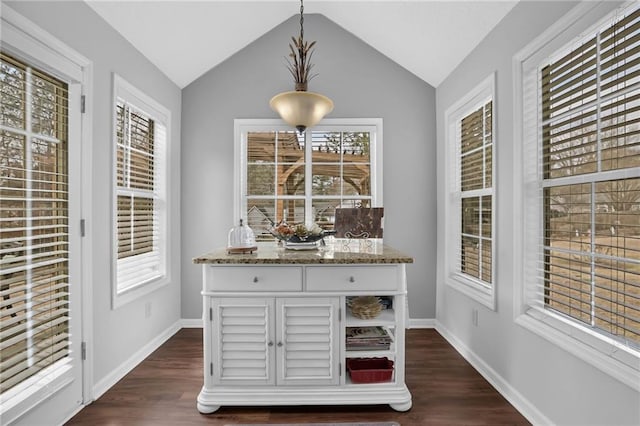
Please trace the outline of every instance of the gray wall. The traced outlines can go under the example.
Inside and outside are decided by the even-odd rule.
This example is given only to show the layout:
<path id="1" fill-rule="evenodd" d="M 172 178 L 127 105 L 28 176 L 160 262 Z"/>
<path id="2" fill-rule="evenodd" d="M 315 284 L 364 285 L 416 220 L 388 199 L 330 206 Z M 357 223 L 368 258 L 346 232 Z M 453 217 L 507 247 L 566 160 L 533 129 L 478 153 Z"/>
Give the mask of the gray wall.
<path id="1" fill-rule="evenodd" d="M 385 242 L 414 257 L 416 262 L 408 267 L 410 318 L 435 318 L 436 203 L 435 92 L 432 87 L 321 15 L 305 14 L 305 39 L 317 41 L 314 63 L 319 76 L 310 81 L 309 90 L 325 94 L 335 102 L 335 109 L 328 117 L 336 118 L 370 117 L 383 119 Z M 268 105 L 269 99 L 277 93 L 294 88 L 284 64 L 290 37 L 299 33 L 299 17 L 295 15 L 202 76 L 183 90 L 182 143 L 182 318 L 201 318 L 201 269 L 190 262 L 193 257 L 225 245 L 229 228 L 234 225 L 233 210 L 233 120 L 237 118 L 278 118 Z"/>
<path id="2" fill-rule="evenodd" d="M 444 115 L 446 110 L 492 72 L 497 71 L 495 110 L 497 126 L 496 145 L 497 178 L 496 182 L 497 198 L 497 268 L 496 272 L 497 312 L 491 311 L 444 284 L 441 267 L 438 272 L 438 290 L 437 317 L 439 329 L 445 331 L 487 371 L 491 371 L 507 384 L 501 389 L 526 402 L 520 408 L 541 416 L 554 424 L 595 425 L 609 425 L 640 424 L 640 397 L 637 392 L 553 344 L 514 323 L 514 285 L 513 253 L 514 249 L 513 234 L 518 231 L 512 217 L 514 188 L 513 143 L 513 90 L 512 57 L 521 49 L 573 7 L 576 3 L 558 2 L 520 2 L 437 89 L 438 178 L 442 180 L 445 148 L 444 129 Z M 444 188 L 438 186 L 438 221 L 444 218 Z M 472 327 L 472 309 L 479 309 L 478 327 Z M 438 247 L 447 236 L 442 228 L 438 228 Z M 608 3 L 603 8 L 613 9 L 616 3 Z"/>
<path id="3" fill-rule="evenodd" d="M 7 2 L 8 5 L 89 59 L 93 62 L 93 95 L 88 101 L 93 111 L 93 132 L 91 140 L 84 141 L 93 151 L 91 164 L 84 165 L 92 170 L 92 184 L 91 191 L 93 216 L 87 219 L 88 238 L 93 252 L 93 272 L 89 279 L 93 294 L 93 306 L 84 307 L 93 321 L 92 343 L 94 384 L 98 384 L 146 345 L 180 319 L 180 264 L 179 260 L 180 150 L 181 90 L 174 84 L 83 2 Z M 111 231 L 112 117 L 112 72 L 117 72 L 122 77 L 169 109 L 172 115 L 170 184 L 169 193 L 172 198 L 170 209 L 172 220 L 171 237 L 174 242 L 174 259 L 171 263 L 172 275 L 170 284 L 115 310 L 111 310 L 111 274 L 110 270 L 112 239 Z M 145 306 L 151 302 L 151 316 L 145 319 Z"/>

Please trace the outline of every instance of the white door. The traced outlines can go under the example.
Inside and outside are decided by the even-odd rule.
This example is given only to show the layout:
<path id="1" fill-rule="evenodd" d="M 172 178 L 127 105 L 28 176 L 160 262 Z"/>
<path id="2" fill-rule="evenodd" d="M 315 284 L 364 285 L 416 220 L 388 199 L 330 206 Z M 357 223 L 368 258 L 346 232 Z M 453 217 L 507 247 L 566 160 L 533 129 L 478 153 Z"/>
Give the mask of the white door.
<path id="1" fill-rule="evenodd" d="M 276 303 L 277 315 L 276 348 L 278 363 L 278 384 L 297 384 L 334 385 L 339 383 L 339 343 L 339 325 L 338 316 L 339 298 L 277 298 Z"/>
<path id="2" fill-rule="evenodd" d="M 212 343 L 213 383 L 219 385 L 236 385 L 249 384 L 267 385 L 275 383 L 273 354 L 274 354 L 273 324 L 274 300 L 270 298 L 213 298 L 212 303 L 213 315 L 212 334 Z"/>
<path id="3" fill-rule="evenodd" d="M 81 346 L 81 290 L 80 197 L 82 192 L 80 179 L 81 137 L 81 87 L 77 79 L 68 76 L 57 67 L 58 63 L 50 57 L 26 60 L 30 55 L 10 44 L 18 39 L 3 27 L 3 41 L 0 76 L 3 113 L 0 148 L 0 218 L 2 226 L 0 237 L 1 327 L 0 354 L 2 374 L 1 413 L 3 423 L 30 424 L 49 424 L 62 422 L 79 408 L 83 401 Z"/>

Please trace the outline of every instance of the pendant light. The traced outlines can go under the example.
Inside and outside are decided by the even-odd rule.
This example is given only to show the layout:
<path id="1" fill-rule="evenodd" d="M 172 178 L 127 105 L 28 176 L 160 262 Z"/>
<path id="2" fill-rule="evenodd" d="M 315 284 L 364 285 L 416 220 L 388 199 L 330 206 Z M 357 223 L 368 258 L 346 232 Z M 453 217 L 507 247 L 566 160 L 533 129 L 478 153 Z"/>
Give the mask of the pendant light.
<path id="1" fill-rule="evenodd" d="M 277 112 L 286 123 L 294 127 L 301 133 L 307 128 L 315 125 L 327 114 L 333 110 L 333 102 L 328 98 L 320 94 L 307 91 L 308 81 L 317 75 L 310 73 L 314 65 L 310 62 L 313 52 L 313 48 L 316 42 L 305 42 L 303 25 L 304 21 L 303 12 L 303 0 L 300 1 L 300 34 L 298 38 L 292 37 L 293 43 L 289 45 L 291 51 L 288 61 L 288 68 L 294 78 L 295 84 L 295 91 L 284 92 L 276 95 L 270 100 L 270 107 Z"/>

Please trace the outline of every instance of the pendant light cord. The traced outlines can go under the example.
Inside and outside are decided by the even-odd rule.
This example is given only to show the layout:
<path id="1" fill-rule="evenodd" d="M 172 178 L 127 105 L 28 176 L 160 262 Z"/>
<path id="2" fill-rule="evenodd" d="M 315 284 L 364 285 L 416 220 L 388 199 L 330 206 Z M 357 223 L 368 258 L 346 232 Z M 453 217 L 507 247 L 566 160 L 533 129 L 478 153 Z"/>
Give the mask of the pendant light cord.
<path id="1" fill-rule="evenodd" d="M 304 21 L 303 12 L 304 11 L 303 0 L 301 0 L 300 13 L 300 38 L 303 39 L 304 37 L 304 32 L 303 25 Z"/>

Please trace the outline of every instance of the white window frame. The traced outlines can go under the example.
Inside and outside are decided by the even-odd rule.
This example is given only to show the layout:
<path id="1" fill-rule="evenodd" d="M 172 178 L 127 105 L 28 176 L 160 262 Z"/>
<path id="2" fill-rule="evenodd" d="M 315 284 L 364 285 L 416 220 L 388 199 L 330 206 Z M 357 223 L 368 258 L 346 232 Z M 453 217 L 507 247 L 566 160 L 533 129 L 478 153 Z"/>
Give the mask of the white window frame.
<path id="1" fill-rule="evenodd" d="M 596 31 L 611 21 L 614 14 L 627 7 L 629 3 L 622 6 L 605 2 L 596 3 L 585 1 L 575 7 L 546 31 L 513 57 L 514 93 L 514 226 L 514 315 L 516 323 L 542 337 L 634 389 L 640 391 L 640 352 L 553 312 L 536 308 L 529 302 L 533 297 L 529 288 L 542 279 L 535 271 L 543 254 L 539 249 L 543 228 L 542 219 L 542 187 L 541 148 L 539 144 L 539 124 L 534 121 L 540 110 L 536 82 L 540 63 L 555 52 L 574 43 L 577 38 Z"/>
<path id="2" fill-rule="evenodd" d="M 113 175 L 112 180 L 113 191 L 112 196 L 112 233 L 113 237 L 112 246 L 112 310 L 117 308 L 157 289 L 169 283 L 170 271 L 169 261 L 170 257 L 169 210 L 168 181 L 169 170 L 168 163 L 168 154 L 171 144 L 171 111 L 128 82 L 120 76 L 114 73 L 113 78 L 112 127 L 112 171 Z M 158 216 L 158 237 L 157 246 L 159 251 L 160 263 L 158 273 L 151 277 L 146 276 L 139 281 L 129 285 L 124 288 L 120 288 L 118 280 L 118 264 L 125 266 L 138 261 L 148 255 L 144 254 L 118 260 L 117 209 L 117 197 L 123 190 L 118 188 L 116 180 L 117 172 L 117 160 L 116 109 L 118 101 L 123 101 L 128 105 L 150 118 L 158 125 L 163 127 L 165 135 L 164 144 L 156 144 L 154 157 L 155 161 L 154 190 L 156 205 L 155 209 Z"/>
<path id="3" fill-rule="evenodd" d="M 446 194 L 444 222 L 446 236 L 444 240 L 445 250 L 444 260 L 445 280 L 446 284 L 492 310 L 496 310 L 496 277 L 495 258 L 497 237 L 496 220 L 496 163 L 497 155 L 496 132 L 496 118 L 497 112 L 495 92 L 495 82 L 496 76 L 495 71 L 458 101 L 447 109 L 445 113 L 445 139 L 447 146 L 445 153 L 445 190 Z M 458 260 L 461 248 L 461 202 L 462 198 L 460 186 L 460 156 L 459 152 L 460 138 L 460 127 L 462 119 L 483 106 L 492 101 L 492 187 L 468 192 L 474 192 L 478 196 L 492 196 L 491 239 L 491 275 L 492 281 L 491 285 L 461 271 Z"/>
<path id="4" fill-rule="evenodd" d="M 229 222 L 235 224 L 242 218 L 247 224 L 246 211 L 246 202 L 247 198 L 246 189 L 247 157 L 247 136 L 249 132 L 287 131 L 296 130 L 279 119 L 235 119 L 234 124 L 234 201 L 233 216 Z M 379 118 L 363 118 L 343 119 L 323 119 L 319 124 L 305 131 L 309 132 L 314 131 L 340 132 L 363 131 L 370 132 L 371 136 L 370 147 L 371 207 L 383 207 L 382 149 L 383 137 L 383 120 Z M 306 201 L 305 210 L 305 223 L 309 224 L 314 222 L 311 204 L 311 178 L 305 180 L 307 186 L 304 197 Z M 311 174 L 311 143 L 307 143 L 305 155 L 305 173 L 308 178 Z"/>

